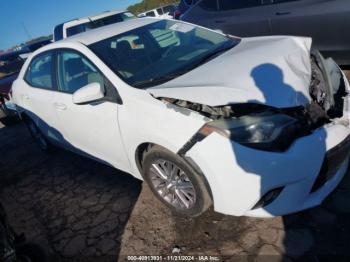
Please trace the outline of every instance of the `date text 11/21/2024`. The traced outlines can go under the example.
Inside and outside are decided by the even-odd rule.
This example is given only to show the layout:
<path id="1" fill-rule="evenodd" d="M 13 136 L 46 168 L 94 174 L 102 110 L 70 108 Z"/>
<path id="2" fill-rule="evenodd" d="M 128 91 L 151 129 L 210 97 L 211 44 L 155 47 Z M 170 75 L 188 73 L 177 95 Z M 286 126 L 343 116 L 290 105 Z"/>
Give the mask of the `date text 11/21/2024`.
<path id="1" fill-rule="evenodd" d="M 220 261 L 220 258 L 217 256 L 211 256 L 203 255 L 195 256 L 189 255 L 191 256 L 179 255 L 168 255 L 164 256 L 127 256 L 127 261 Z"/>

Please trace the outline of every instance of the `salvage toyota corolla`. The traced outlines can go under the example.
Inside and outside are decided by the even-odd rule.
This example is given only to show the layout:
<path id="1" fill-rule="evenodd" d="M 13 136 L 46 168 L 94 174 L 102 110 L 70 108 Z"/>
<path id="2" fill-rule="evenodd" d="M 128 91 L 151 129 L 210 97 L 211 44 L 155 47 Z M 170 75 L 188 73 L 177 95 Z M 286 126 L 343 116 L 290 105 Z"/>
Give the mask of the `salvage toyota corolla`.
<path id="1" fill-rule="evenodd" d="M 13 86 L 13 94 L 19 113 L 42 149 L 49 150 L 53 145 L 63 147 L 118 168 L 146 181 L 156 196 L 165 204 L 178 213 L 195 217 L 213 205 L 216 211 L 226 214 L 265 217 L 281 215 L 298 211 L 318 205 L 338 184 L 347 170 L 350 142 L 348 81 L 332 59 L 325 59 L 316 51 L 311 51 L 311 39 L 285 36 L 246 38 L 241 39 L 182 22 L 150 18 L 131 20 L 87 32 L 49 45 L 35 52 L 26 62 Z"/>

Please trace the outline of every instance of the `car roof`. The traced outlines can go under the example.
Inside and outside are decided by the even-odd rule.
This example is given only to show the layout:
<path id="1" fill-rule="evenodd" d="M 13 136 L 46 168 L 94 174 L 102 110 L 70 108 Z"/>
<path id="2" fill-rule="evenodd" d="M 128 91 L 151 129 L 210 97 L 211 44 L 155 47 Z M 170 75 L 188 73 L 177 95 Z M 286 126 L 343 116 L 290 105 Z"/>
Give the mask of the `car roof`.
<path id="1" fill-rule="evenodd" d="M 85 45 L 89 45 L 114 36 L 134 29 L 146 25 L 159 21 L 164 20 L 164 19 L 146 17 L 142 18 L 132 19 L 117 23 L 105 26 L 81 33 L 59 41 L 57 41 L 61 43 L 66 42 L 79 42 Z"/>
<path id="2" fill-rule="evenodd" d="M 87 22 L 91 20 L 95 20 L 110 16 L 126 12 L 129 12 L 126 10 L 117 10 L 113 11 L 106 11 L 102 13 L 96 15 L 83 17 L 75 19 L 70 20 L 63 23 L 62 24 L 69 27 L 72 26 Z"/>

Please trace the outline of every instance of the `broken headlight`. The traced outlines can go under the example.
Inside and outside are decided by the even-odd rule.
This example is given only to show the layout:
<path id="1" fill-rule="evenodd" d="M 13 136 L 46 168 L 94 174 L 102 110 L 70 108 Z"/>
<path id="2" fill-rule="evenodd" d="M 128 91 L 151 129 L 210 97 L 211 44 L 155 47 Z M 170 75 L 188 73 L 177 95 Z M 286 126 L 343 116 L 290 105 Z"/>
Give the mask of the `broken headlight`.
<path id="1" fill-rule="evenodd" d="M 227 119 L 217 120 L 209 123 L 202 127 L 199 133 L 206 136 L 213 132 L 220 134 L 232 140 L 233 141 L 245 146 L 267 151 L 285 151 L 293 142 L 297 136 L 300 128 L 297 120 L 287 115 L 283 114 L 267 112 L 258 114 L 244 116 L 228 120 Z"/>

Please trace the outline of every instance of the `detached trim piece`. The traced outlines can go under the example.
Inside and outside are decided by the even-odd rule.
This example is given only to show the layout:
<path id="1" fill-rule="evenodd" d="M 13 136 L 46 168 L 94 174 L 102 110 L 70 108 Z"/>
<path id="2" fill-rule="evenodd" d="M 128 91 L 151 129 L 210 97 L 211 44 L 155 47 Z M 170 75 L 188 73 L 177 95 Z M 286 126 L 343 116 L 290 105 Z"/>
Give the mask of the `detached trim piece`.
<path id="1" fill-rule="evenodd" d="M 197 142 L 201 142 L 206 136 L 207 135 L 202 134 L 199 132 L 197 132 L 194 136 L 190 138 L 190 139 L 178 152 L 178 153 L 180 156 L 184 156 Z"/>

